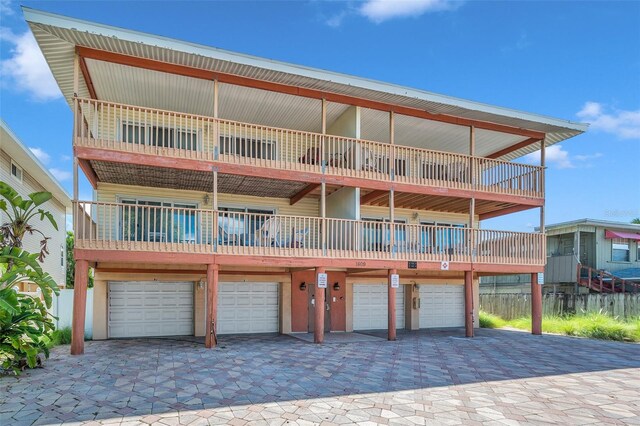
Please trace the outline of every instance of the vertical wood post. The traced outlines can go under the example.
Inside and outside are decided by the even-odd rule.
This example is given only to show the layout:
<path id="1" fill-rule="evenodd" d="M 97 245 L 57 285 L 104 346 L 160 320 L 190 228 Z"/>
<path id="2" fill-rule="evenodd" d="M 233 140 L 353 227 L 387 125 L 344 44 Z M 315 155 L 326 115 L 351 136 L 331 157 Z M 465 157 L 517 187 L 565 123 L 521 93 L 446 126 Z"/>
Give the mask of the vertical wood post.
<path id="1" fill-rule="evenodd" d="M 465 333 L 466 337 L 474 337 L 474 317 L 473 294 L 473 271 L 465 271 L 464 281 L 465 305 Z"/>
<path id="2" fill-rule="evenodd" d="M 323 256 L 326 256 L 328 251 L 327 242 L 327 231 L 326 208 L 326 184 L 323 179 L 321 186 L 320 206 L 321 222 L 321 234 L 322 250 Z"/>
<path id="3" fill-rule="evenodd" d="M 538 278 L 537 273 L 531 273 L 531 293 L 532 327 L 532 334 L 537 335 L 542 334 L 542 286 L 537 283 Z"/>
<path id="4" fill-rule="evenodd" d="M 212 211 L 213 217 L 212 224 L 213 228 L 212 230 L 214 252 L 218 252 L 218 239 L 219 237 L 218 220 L 218 167 L 212 167 L 212 178 L 213 182 L 212 187 Z"/>
<path id="5" fill-rule="evenodd" d="M 390 269 L 388 272 L 388 341 L 396 341 L 396 289 L 392 288 L 391 281 L 391 276 L 398 273 L 396 269 Z"/>
<path id="6" fill-rule="evenodd" d="M 396 257 L 395 242 L 395 226 L 396 228 L 395 219 L 395 198 L 394 189 L 392 188 L 389 192 L 389 214 L 390 218 L 389 223 L 389 229 L 390 233 L 389 237 L 390 253 L 392 257 Z"/>
<path id="7" fill-rule="evenodd" d="M 207 264 L 207 271 L 206 302 L 206 324 L 205 347 L 208 348 L 214 348 L 217 344 L 217 337 L 216 333 L 218 290 L 218 279 L 219 265 L 215 264 Z"/>
<path id="8" fill-rule="evenodd" d="M 72 322 L 71 355 L 80 355 L 84 353 L 85 315 L 86 317 L 86 304 L 88 281 L 88 260 L 78 259 L 75 265 L 73 312 Z"/>
<path id="9" fill-rule="evenodd" d="M 315 292 L 314 331 L 314 343 L 323 343 L 324 337 L 325 304 L 325 288 L 318 288 L 318 274 L 325 273 L 325 267 L 317 267 L 315 272 L 316 272 Z"/>

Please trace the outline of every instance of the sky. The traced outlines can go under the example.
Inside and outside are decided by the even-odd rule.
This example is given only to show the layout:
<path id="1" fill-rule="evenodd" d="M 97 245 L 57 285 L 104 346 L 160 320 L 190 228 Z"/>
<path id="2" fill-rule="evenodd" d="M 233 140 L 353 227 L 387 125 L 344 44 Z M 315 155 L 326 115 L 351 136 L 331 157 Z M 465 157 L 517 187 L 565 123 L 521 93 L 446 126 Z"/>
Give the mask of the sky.
<path id="1" fill-rule="evenodd" d="M 71 113 L 24 21 L 20 5 L 105 24 L 166 36 L 247 54 L 399 84 L 442 94 L 569 120 L 591 123 L 588 132 L 547 149 L 546 224 L 585 218 L 627 222 L 640 215 L 640 1 L 468 1 L 426 0 L 302 1 L 164 2 L 142 1 L 0 1 L 0 115 L 61 182 L 72 193 Z M 482 222 L 484 228 L 530 231 L 539 224 L 539 209 L 535 209 Z M 83 180 L 80 186 L 80 199 L 91 199 L 91 187 Z M 539 156 L 534 153 L 517 161 L 537 164 Z"/>

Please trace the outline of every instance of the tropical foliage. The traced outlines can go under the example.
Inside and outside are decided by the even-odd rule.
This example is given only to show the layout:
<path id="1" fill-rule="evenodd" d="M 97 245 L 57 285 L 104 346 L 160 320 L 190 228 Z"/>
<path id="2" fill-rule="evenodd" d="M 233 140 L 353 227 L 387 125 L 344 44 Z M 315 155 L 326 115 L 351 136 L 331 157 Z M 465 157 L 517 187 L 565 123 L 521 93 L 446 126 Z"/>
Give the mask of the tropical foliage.
<path id="1" fill-rule="evenodd" d="M 49 238 L 34 226 L 31 222 L 48 220 L 56 230 L 57 225 L 52 215 L 40 207 L 52 198 L 49 192 L 34 192 L 24 199 L 8 183 L 0 182 L 0 208 L 6 221 L 0 225 L 0 370 L 18 372 L 27 366 L 32 368 L 38 365 L 40 352 L 49 357 L 47 344 L 54 329 L 53 319 L 46 310 L 51 307 L 53 293 L 58 293 L 57 285 L 51 276 L 42 270 L 41 263 L 48 253 L 47 244 Z M 24 238 L 29 235 L 39 235 L 41 239 L 39 253 L 30 253 L 22 248 Z M 42 299 L 19 293 L 15 290 L 24 282 L 35 283 L 42 294 Z"/>
<path id="2" fill-rule="evenodd" d="M 74 235 L 72 231 L 67 231 L 66 242 L 66 257 L 67 261 L 66 272 L 66 283 L 65 287 L 68 289 L 73 289 L 75 281 L 75 264 L 74 253 L 75 239 Z M 88 288 L 93 288 L 94 282 L 94 272 L 92 268 L 89 268 L 88 279 Z"/>

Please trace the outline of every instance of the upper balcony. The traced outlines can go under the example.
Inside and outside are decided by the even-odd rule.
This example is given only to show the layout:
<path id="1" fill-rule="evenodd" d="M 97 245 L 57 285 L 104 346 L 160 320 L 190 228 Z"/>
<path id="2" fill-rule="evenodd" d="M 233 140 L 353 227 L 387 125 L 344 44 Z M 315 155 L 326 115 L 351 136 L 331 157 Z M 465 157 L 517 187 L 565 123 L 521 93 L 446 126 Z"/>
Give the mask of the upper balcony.
<path id="1" fill-rule="evenodd" d="M 418 262 L 422 265 L 430 264 L 439 269 L 441 262 L 449 262 L 453 271 L 472 267 L 478 271 L 516 271 L 520 268 L 542 270 L 545 262 L 545 238 L 543 234 L 466 228 L 468 227 L 394 223 L 377 221 L 221 211 L 148 203 L 143 204 L 92 202 L 76 202 L 75 211 L 85 213 L 76 215 L 74 224 L 76 249 L 95 253 L 100 251 L 123 252 L 127 257 L 132 252 L 150 252 L 156 256 L 165 253 L 219 256 L 225 258 L 219 263 L 232 263 L 248 259 L 251 264 L 257 264 L 256 256 L 283 265 L 292 266 L 304 259 L 338 262 L 345 267 L 368 267 L 380 262 L 398 262 L 406 268 L 407 262 Z"/>
<path id="2" fill-rule="evenodd" d="M 504 202 L 511 198 L 526 199 L 533 204 L 544 198 L 544 167 L 440 151 L 313 132 L 273 127 L 204 116 L 81 98 L 75 100 L 75 118 L 74 145 L 80 157 L 92 161 L 136 162 L 143 158 L 151 163 L 171 167 L 172 160 L 194 160 L 214 166 L 224 173 L 316 183 L 323 179 L 330 183 L 374 189 L 385 189 L 391 185 L 398 190 L 412 192 L 411 188 L 432 188 L 437 194 L 467 197 L 475 197 Z M 159 157 L 162 161 L 153 163 L 149 156 Z"/>

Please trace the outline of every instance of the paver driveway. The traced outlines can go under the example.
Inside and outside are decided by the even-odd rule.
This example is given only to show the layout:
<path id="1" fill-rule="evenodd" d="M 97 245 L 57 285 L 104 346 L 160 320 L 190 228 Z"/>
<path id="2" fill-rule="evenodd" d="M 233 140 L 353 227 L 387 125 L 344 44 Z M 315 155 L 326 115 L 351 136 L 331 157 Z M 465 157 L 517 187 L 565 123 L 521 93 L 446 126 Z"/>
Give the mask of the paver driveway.
<path id="1" fill-rule="evenodd" d="M 45 368 L 27 372 L 21 378 L 0 378 L 0 424 L 48 424 L 76 421 L 164 423 L 169 424 L 309 424 L 313 423 L 464 424 L 486 423 L 505 424 L 554 422 L 563 424 L 610 423 L 640 424 L 640 345 L 615 343 L 556 336 L 532 336 L 522 332 L 479 330 L 475 339 L 460 338 L 461 330 L 445 332 L 416 332 L 400 334 L 397 342 L 386 341 L 315 345 L 288 336 L 226 337 L 218 350 L 206 350 L 200 343 L 159 339 L 88 342 L 85 356 L 70 357 L 67 347 L 57 348 Z"/>

